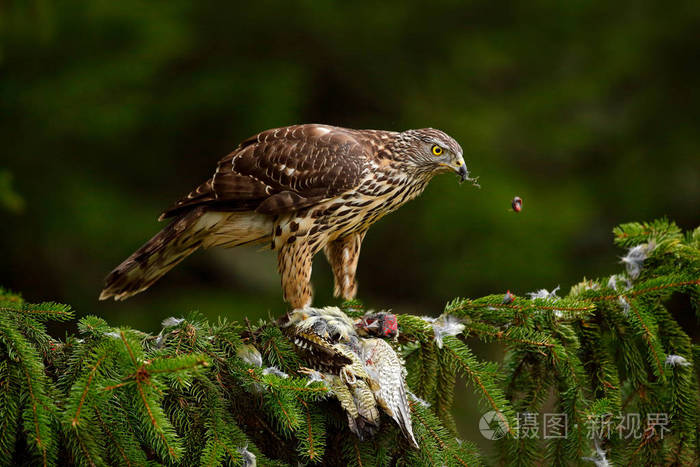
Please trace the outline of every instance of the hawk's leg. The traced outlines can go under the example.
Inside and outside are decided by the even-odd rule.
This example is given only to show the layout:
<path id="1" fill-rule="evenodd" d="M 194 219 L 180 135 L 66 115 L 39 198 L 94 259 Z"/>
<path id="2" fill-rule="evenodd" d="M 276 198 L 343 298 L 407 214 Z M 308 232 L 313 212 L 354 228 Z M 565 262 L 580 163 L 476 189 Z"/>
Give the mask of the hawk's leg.
<path id="1" fill-rule="evenodd" d="M 294 241 L 291 243 L 286 243 L 279 249 L 278 256 L 278 268 L 281 278 L 284 299 L 295 309 L 305 308 L 311 305 L 312 295 L 312 290 L 310 282 L 312 269 L 312 260 L 315 252 L 307 242 L 301 241 Z"/>
<path id="2" fill-rule="evenodd" d="M 334 296 L 340 296 L 346 300 L 351 300 L 355 298 L 357 291 L 357 284 L 355 278 L 361 244 L 367 230 L 360 232 L 352 233 L 327 244 L 324 249 L 325 254 L 332 268 L 335 281 Z"/>

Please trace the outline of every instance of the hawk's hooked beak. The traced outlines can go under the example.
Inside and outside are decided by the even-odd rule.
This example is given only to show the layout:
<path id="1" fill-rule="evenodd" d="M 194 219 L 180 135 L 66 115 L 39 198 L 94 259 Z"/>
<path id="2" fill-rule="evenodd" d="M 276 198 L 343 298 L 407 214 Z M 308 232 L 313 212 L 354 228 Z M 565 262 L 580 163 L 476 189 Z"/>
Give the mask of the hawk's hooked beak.
<path id="1" fill-rule="evenodd" d="M 468 177 L 468 172 L 466 168 L 465 164 L 462 164 L 458 167 L 457 172 L 460 177 L 460 183 L 464 182 Z"/>
<path id="2" fill-rule="evenodd" d="M 454 170 L 456 171 L 460 178 L 460 183 L 462 183 L 468 179 L 469 172 L 468 171 L 462 155 L 460 154 L 455 162 L 454 166 Z"/>
<path id="3" fill-rule="evenodd" d="M 476 179 L 469 178 L 469 172 L 467 168 L 463 158 L 461 154 L 451 163 L 440 163 L 440 166 L 451 169 L 460 177 L 460 183 L 461 183 L 467 180 L 473 181 L 477 186 Z"/>

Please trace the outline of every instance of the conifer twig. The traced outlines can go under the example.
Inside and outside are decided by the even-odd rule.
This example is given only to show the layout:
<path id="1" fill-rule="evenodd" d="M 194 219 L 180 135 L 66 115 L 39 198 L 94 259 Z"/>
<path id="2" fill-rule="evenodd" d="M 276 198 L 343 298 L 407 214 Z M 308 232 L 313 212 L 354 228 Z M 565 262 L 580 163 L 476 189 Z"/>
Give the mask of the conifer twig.
<path id="1" fill-rule="evenodd" d="M 44 467 L 46 467 L 47 463 L 46 447 L 45 447 L 40 434 L 39 423 L 37 411 L 37 402 L 32 388 L 32 384 L 31 379 L 29 373 L 26 368 L 23 368 L 27 381 L 27 386 L 30 397 L 32 408 L 33 414 L 33 418 L 35 429 L 36 435 L 35 437 L 37 445 L 41 448 Z"/>
<path id="2" fill-rule="evenodd" d="M 87 382 L 82 394 L 75 414 L 72 420 L 72 425 L 75 426 L 78 424 L 78 419 L 87 394 L 89 390 L 92 380 L 98 367 L 99 367 L 106 357 L 106 353 L 105 355 L 101 356 L 95 364 L 91 369 Z"/>

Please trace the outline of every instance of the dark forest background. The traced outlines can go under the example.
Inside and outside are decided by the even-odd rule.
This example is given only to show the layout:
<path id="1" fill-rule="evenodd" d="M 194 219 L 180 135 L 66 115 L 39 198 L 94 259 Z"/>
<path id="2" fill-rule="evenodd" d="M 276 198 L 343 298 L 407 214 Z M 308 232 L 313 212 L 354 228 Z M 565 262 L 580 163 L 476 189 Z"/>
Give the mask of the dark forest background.
<path id="1" fill-rule="evenodd" d="M 163 318 L 196 309 L 209 318 L 278 315 L 284 311 L 273 253 L 251 250 L 213 250 L 193 255 L 147 292 L 122 303 L 96 301 L 105 275 L 163 226 L 155 222 L 159 212 L 212 174 L 217 161 L 246 137 L 267 128 L 305 122 L 397 130 L 430 126 L 445 130 L 461 143 L 470 173 L 480 177 L 481 189 L 459 184 L 454 176 L 436 177 L 423 196 L 372 227 L 365 241 L 359 267 L 360 297 L 369 307 L 436 316 L 449 299 L 512 291 L 516 294 L 560 285 L 564 293 L 583 276 L 601 276 L 619 271 L 610 231 L 618 223 L 668 216 L 686 229 L 700 225 L 700 2 L 491 2 L 249 2 L 13 0 L 0 2 L 0 194 L 0 284 L 21 292 L 31 301 L 55 300 L 73 304 L 79 315 L 96 314 L 112 322 L 155 332 Z M 334 304 L 330 271 L 320 254 L 313 275 L 317 305 Z M 510 199 L 517 195 L 525 200 L 521 214 L 510 211 Z M 469 431 L 477 420 L 463 415 L 461 422 Z"/>

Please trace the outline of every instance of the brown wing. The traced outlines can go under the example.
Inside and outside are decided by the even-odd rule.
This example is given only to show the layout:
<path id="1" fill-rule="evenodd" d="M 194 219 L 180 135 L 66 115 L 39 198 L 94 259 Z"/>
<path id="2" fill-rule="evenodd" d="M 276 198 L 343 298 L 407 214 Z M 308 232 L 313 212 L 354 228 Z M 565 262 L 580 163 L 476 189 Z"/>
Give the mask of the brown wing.
<path id="1" fill-rule="evenodd" d="M 177 215 L 195 206 L 208 205 L 220 210 L 256 210 L 263 213 L 274 214 L 302 208 L 323 199 L 336 196 L 358 185 L 365 169 L 365 162 L 370 155 L 371 147 L 358 141 L 356 131 L 324 125 L 306 124 L 264 131 L 246 140 L 234 151 L 221 160 L 213 177 L 163 213 L 161 219 Z"/>

